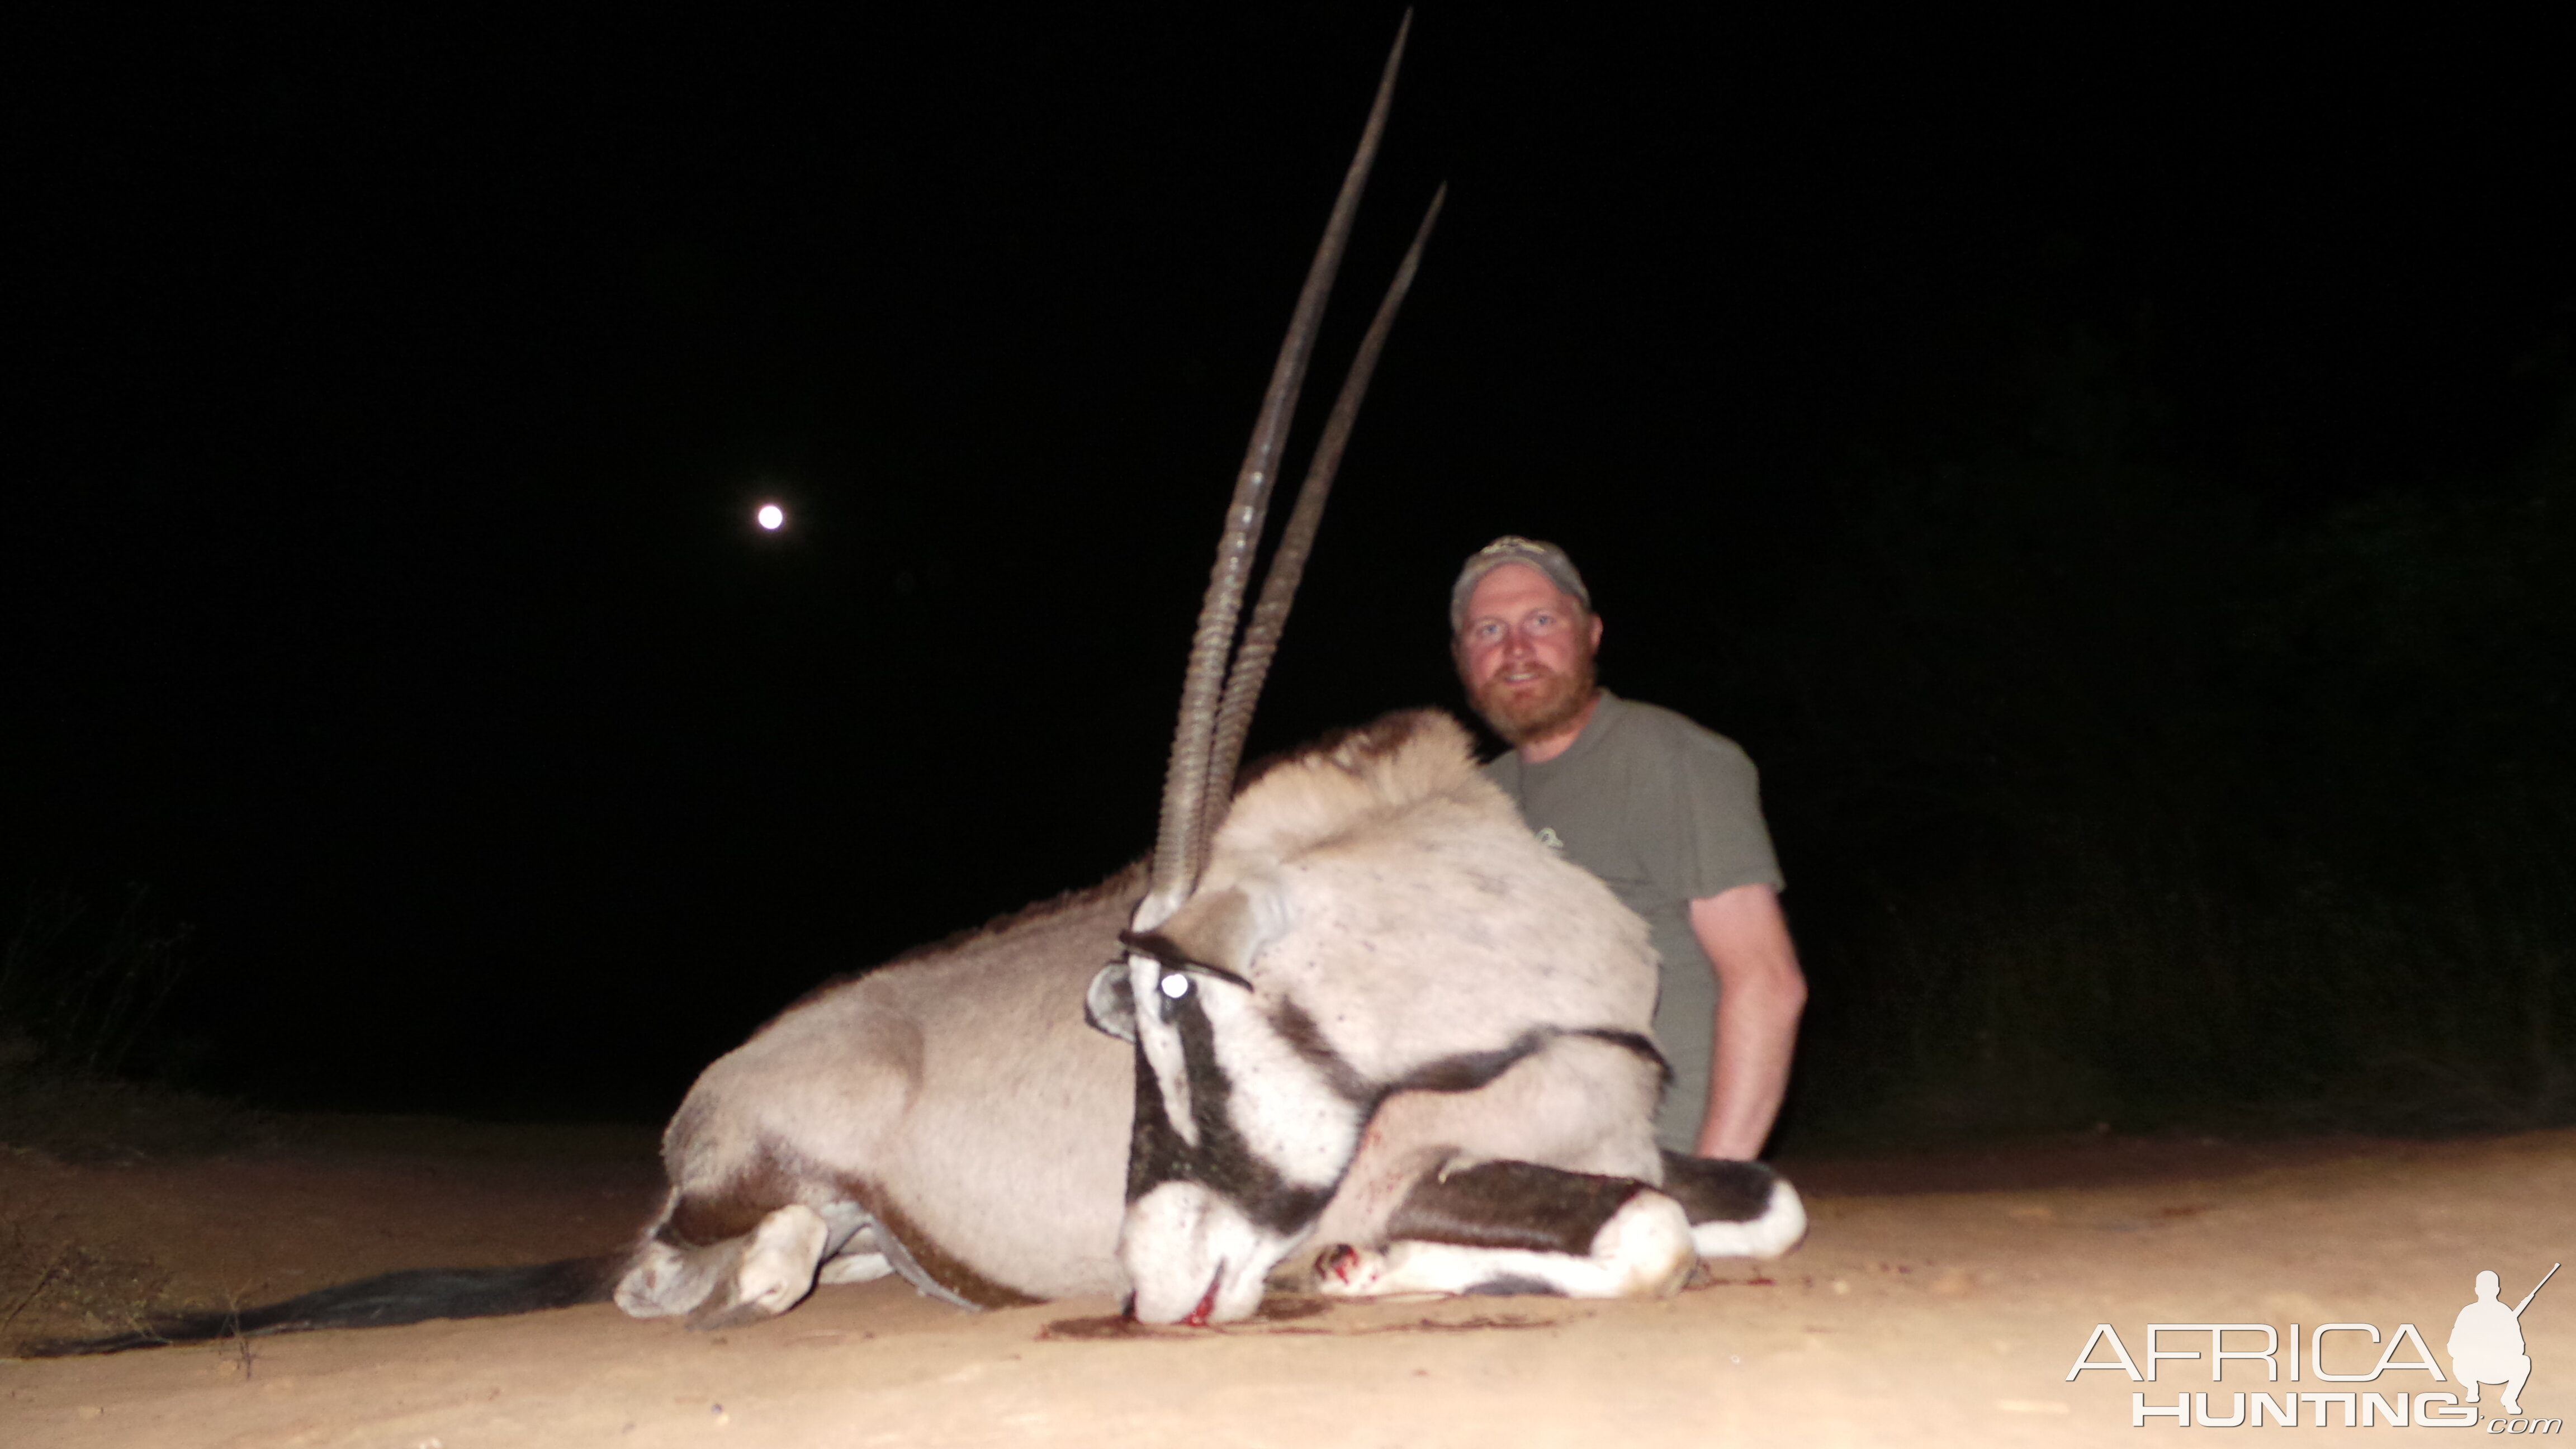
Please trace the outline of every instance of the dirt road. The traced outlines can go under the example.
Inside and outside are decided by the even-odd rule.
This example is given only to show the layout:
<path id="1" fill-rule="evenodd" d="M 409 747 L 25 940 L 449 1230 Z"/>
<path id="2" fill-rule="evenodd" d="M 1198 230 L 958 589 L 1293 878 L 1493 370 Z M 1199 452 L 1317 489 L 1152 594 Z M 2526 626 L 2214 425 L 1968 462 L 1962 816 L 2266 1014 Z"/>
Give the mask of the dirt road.
<path id="1" fill-rule="evenodd" d="M 2223 1418 L 2242 1392 L 2363 1394 L 2459 1393 L 2443 1343 L 2481 1268 L 2499 1272 L 2508 1304 L 2576 1247 L 2576 1132 L 2444 1144 L 2093 1142 L 1884 1161 L 1793 1164 L 1815 1219 L 1807 1247 L 1765 1272 L 1719 1264 L 1718 1282 L 1664 1303 L 1486 1299 L 1337 1307 L 1228 1329 L 1098 1336 L 1106 1300 L 966 1316 L 887 1283 L 825 1290 L 778 1321 L 707 1336 L 593 1307 L 515 1319 L 289 1337 L 88 1360 L 0 1362 L 0 1443 L 12 1446 L 358 1446 L 965 1445 L 2056 1445 L 2137 1441 L 2132 1396 L 2167 1409 L 2196 1389 Z M 73 1167 L 23 1153 L 0 1162 L 0 1200 L 21 1264 L 7 1340 L 82 1329 L 80 1307 L 112 1311 L 119 1291 L 253 1302 L 396 1266 L 546 1260 L 615 1244 L 648 1212 L 659 1183 L 638 1133 L 345 1122 L 288 1149 L 186 1164 Z M 2142 1372 L 2150 1323 L 2301 1324 L 2300 1382 L 2266 1380 L 2262 1361 L 2231 1362 L 2216 1386 L 2203 1359 L 2160 1361 L 2154 1383 L 2113 1368 L 2066 1376 L 2096 1324 L 2109 1322 Z M 2576 1280 L 2563 1273 L 2527 1310 L 2527 1417 L 2576 1416 Z M 2315 1370 L 2366 1375 L 2389 1345 L 2356 1328 L 2331 1331 L 2319 1366 L 2307 1335 L 2333 1323 L 2370 1325 L 2386 1340 L 2413 1323 L 2445 1376 L 2403 1365 L 2422 1356 L 2402 1339 L 2375 1381 L 2322 1382 Z M 2209 1350 L 2206 1332 L 2159 1336 L 2165 1353 Z M 2347 1400 L 2294 1403 L 2339 1429 Z M 43 1291 L 27 1287 L 48 1262 L 66 1266 Z M 2262 1333 L 2229 1336 L 2231 1352 L 2261 1348 Z"/>

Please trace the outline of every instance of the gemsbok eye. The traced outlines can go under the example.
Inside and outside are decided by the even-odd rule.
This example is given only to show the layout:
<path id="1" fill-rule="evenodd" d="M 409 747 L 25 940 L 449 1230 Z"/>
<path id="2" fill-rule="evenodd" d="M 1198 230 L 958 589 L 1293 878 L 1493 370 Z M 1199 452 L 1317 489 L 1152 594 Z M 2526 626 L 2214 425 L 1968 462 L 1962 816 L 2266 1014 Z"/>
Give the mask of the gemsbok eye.
<path id="1" fill-rule="evenodd" d="M 1162 994 L 1174 1001 L 1178 1001 L 1187 995 L 1190 989 L 1190 981 L 1186 972 L 1167 972 L 1161 979 L 1160 988 Z"/>

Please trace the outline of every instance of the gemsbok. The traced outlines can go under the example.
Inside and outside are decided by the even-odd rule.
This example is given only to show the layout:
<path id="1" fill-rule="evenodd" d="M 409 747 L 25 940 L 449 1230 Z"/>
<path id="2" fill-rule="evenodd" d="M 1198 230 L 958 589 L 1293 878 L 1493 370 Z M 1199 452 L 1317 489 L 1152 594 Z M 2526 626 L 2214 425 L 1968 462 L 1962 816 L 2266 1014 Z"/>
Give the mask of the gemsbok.
<path id="1" fill-rule="evenodd" d="M 1232 647 L 1287 422 L 1391 103 L 1402 29 L 1296 308 L 1235 486 L 1190 658 L 1153 856 L 1107 882 L 815 991 L 704 1071 L 665 1132 L 666 1206 L 631 1250 L 533 1267 L 400 1272 L 249 1310 L 172 1318 L 124 1335 L 34 1345 L 39 1354 L 98 1352 L 229 1335 L 512 1313 L 611 1298 L 628 1313 L 716 1327 L 785 1312 L 816 1287 L 898 1274 L 922 1292 L 970 1309 L 1105 1292 L 1144 1322 L 1206 1324 L 1250 1315 L 1275 1275 L 1339 1296 L 1410 1291 L 1648 1295 L 1675 1292 L 1700 1256 L 1775 1256 L 1797 1245 L 1806 1223 L 1796 1192 L 1761 1165 L 1681 1158 L 1657 1150 L 1650 1119 L 1667 1071 L 1649 1034 L 1658 971 L 1645 928 L 1599 881 L 1538 843 L 1476 764 L 1466 730 L 1437 710 L 1395 714 L 1274 761 L 1232 788 L 1250 716 L 1360 401 L 1441 205 L 1436 194 L 1351 365 L 1239 646 Z"/>

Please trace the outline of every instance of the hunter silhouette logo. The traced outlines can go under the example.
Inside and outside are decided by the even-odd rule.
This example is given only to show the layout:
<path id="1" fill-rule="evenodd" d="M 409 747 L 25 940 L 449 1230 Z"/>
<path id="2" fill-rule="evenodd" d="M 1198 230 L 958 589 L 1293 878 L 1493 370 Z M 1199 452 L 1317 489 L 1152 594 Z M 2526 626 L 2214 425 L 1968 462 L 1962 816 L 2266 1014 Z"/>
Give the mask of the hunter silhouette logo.
<path id="1" fill-rule="evenodd" d="M 2503 1384 L 2502 1405 L 2508 1415 L 2521 1415 L 2518 1398 L 2532 1371 L 2519 1322 L 2522 1314 L 2560 1265 L 2555 1264 L 2520 1302 L 2508 1310 L 2499 1299 L 2500 1277 L 2491 1270 L 2479 1272 L 2474 1283 L 2478 1299 L 2460 1310 L 2446 1346 L 2468 1403 L 2478 1403 L 2483 1384 Z"/>
<path id="2" fill-rule="evenodd" d="M 2311 1427 L 2484 1427 L 2492 1435 L 2559 1434 L 2563 1420 L 2524 1417 L 2520 1397 L 2533 1371 L 2521 1318 L 2561 1265 L 2554 1264 L 2518 1303 L 2502 1302 L 2500 1274 L 2486 1269 L 2474 1275 L 2476 1299 L 2458 1312 L 2444 1349 L 2451 1371 L 2448 1377 L 2415 1323 L 2401 1323 L 2386 1335 L 2375 1324 L 2352 1322 L 2278 1326 L 2253 1322 L 2152 1323 L 2145 1325 L 2144 1354 L 2134 1354 L 2111 1323 L 2097 1323 L 2065 1376 L 2070 1383 L 2089 1371 L 2113 1371 L 2137 1382 L 2155 1382 L 2171 1360 L 2205 1363 L 2212 1386 L 2222 1383 L 2231 1360 L 2256 1371 L 2261 1387 L 2221 1392 L 2185 1391 L 2171 1404 L 2151 1403 L 2143 1390 L 2131 1393 L 2131 1427 L 2164 1418 L 2177 1427 L 2295 1426 L 2311 1410 Z M 2500 1385 L 2501 1418 L 2482 1417 L 2481 1389 Z M 2415 1384 L 2441 1383 L 2451 1387 L 2414 1389 L 2390 1373 L 2423 1373 Z M 2380 1346 L 2374 1363 L 2358 1340 Z"/>

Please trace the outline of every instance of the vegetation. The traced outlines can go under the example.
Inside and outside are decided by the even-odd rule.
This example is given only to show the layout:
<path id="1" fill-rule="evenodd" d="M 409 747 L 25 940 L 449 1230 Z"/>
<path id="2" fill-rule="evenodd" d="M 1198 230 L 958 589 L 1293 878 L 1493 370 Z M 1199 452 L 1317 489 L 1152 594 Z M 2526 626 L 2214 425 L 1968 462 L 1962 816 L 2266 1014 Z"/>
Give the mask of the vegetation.
<path id="1" fill-rule="evenodd" d="M 187 1054 L 168 1027 L 167 1007 L 190 966 L 188 944 L 194 928 L 161 916 L 145 887 L 131 884 L 105 909 L 84 893 L 62 886 L 30 892 L 14 930 L 0 949 L 0 1148 L 32 1149 L 70 1160 L 116 1160 L 220 1150 L 253 1141 L 266 1130 L 258 1117 L 230 1103 L 187 1092 L 178 1085 Z"/>
<path id="2" fill-rule="evenodd" d="M 1787 1131 L 1808 1136 L 2219 1121 L 2437 1132 L 2576 1121 L 2576 674 L 2576 405 L 2552 442 L 2506 476 L 2353 499 L 2303 511 L 2217 487 L 2154 455 L 2125 423 L 2152 410 L 2061 367 L 2029 433 L 1956 460 L 1857 460 L 1838 499 L 1851 548 L 1757 631 L 1765 642 L 1706 688 L 1705 718 L 1745 722 L 1795 886 L 1789 898 L 1815 986 Z"/>

